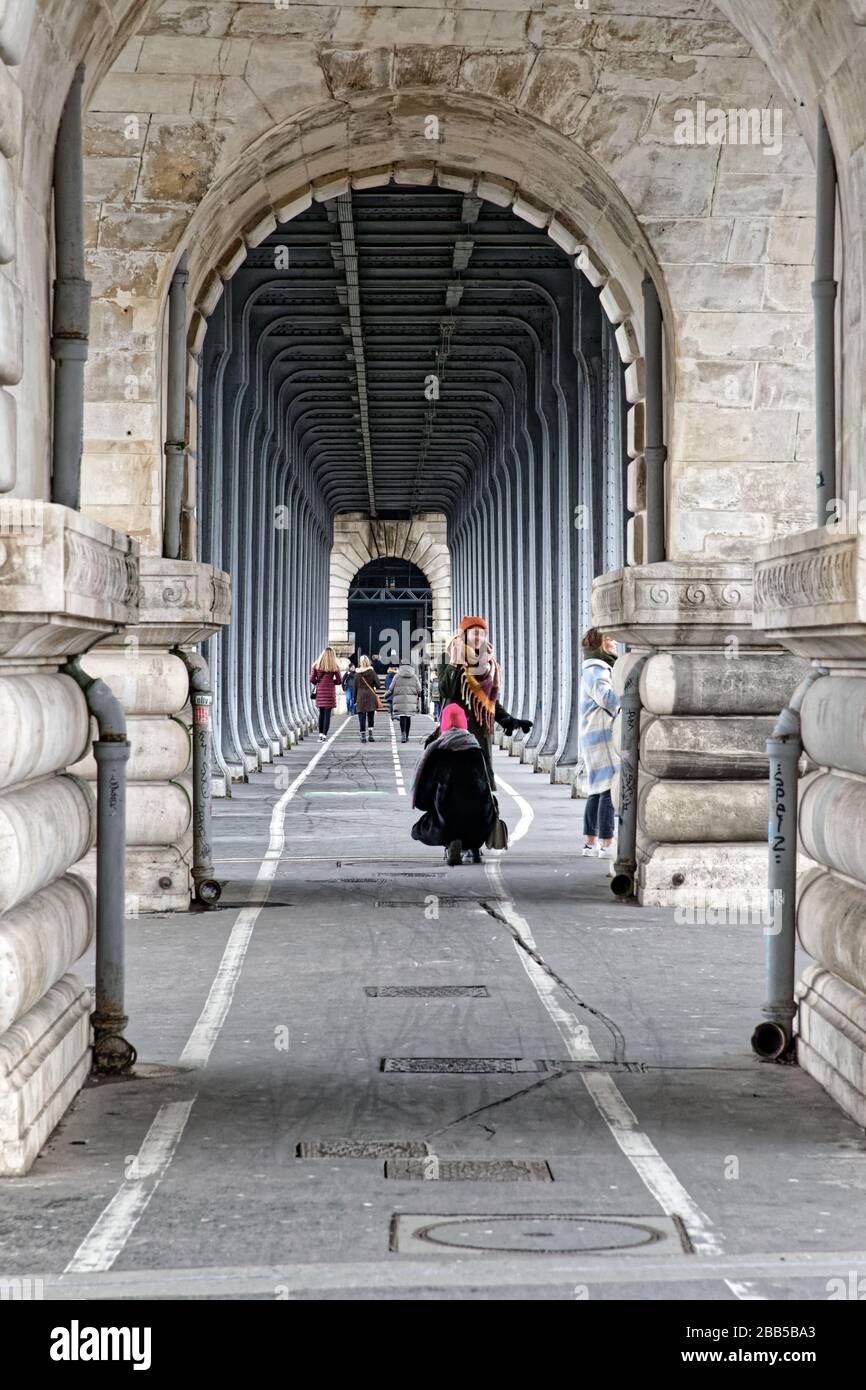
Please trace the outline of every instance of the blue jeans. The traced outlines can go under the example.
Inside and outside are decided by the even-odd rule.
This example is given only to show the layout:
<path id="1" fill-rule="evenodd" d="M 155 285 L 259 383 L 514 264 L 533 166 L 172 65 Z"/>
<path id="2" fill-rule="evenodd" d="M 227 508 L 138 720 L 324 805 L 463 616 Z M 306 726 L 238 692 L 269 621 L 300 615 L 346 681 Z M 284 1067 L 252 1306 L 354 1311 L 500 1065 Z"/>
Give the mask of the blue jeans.
<path id="1" fill-rule="evenodd" d="M 597 836 L 604 840 L 612 839 L 614 834 L 615 816 L 610 789 L 591 795 L 587 799 L 583 826 L 585 838 L 593 838 Z"/>

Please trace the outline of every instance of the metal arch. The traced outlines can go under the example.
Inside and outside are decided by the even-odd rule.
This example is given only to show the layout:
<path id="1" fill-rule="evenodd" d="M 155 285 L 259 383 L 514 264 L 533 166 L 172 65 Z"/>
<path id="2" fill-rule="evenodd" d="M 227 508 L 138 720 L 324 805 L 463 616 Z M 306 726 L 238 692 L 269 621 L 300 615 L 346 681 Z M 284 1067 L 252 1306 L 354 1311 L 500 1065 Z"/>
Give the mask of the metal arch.
<path id="1" fill-rule="evenodd" d="M 310 726 L 305 664 L 325 641 L 331 518 L 336 511 L 369 509 L 367 463 L 373 461 L 379 511 L 445 510 L 452 557 L 455 608 L 486 606 L 504 669 L 503 693 L 511 710 L 536 722 L 527 746 L 568 765 L 575 740 L 572 652 L 577 602 L 575 567 L 581 552 L 572 525 L 578 428 L 588 397 L 574 350 L 575 307 L 585 284 L 549 239 L 500 210 L 477 205 L 468 230 L 461 196 L 441 190 L 399 188 L 345 196 L 352 210 L 357 302 L 354 338 L 341 257 L 332 255 L 337 227 L 319 203 L 251 252 L 229 288 L 231 362 L 207 377 L 203 459 L 212 471 L 210 496 L 239 535 L 234 550 L 211 524 L 201 532 L 206 545 L 220 541 L 237 583 L 236 636 L 225 670 L 244 671 L 225 720 L 226 756 L 238 748 L 257 761 L 265 744 Z M 605 466 L 603 549 L 607 555 L 615 496 L 607 461 L 613 451 L 609 413 L 590 465 L 595 476 Z M 445 371 L 436 410 L 427 412 L 421 387 L 438 358 Z M 278 532 L 261 522 L 284 498 L 286 526 Z M 274 275 L 274 246 L 288 245 L 290 270 Z M 363 372 L 357 343 L 363 313 Z"/>

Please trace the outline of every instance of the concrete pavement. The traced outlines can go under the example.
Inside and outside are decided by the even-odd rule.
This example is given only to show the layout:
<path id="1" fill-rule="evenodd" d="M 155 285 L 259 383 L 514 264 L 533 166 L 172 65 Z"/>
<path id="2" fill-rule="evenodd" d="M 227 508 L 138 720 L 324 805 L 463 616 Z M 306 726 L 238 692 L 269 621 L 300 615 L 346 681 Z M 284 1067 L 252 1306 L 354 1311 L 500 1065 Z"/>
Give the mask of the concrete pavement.
<path id="1" fill-rule="evenodd" d="M 861 1217 L 866 1161 L 863 1135 L 798 1068 L 762 1065 L 751 1057 L 748 1038 L 761 1010 L 762 927 L 676 926 L 672 912 L 621 906 L 609 895 L 606 863 L 578 857 L 580 816 L 567 791 L 497 752 L 501 805 L 514 837 L 508 855 L 453 870 L 411 838 L 411 774 L 431 720 L 415 718 L 410 745 L 398 744 L 381 715 L 374 745 L 360 745 L 356 721 L 337 721 L 327 745 L 309 740 L 216 808 L 214 837 L 224 894 L 217 912 L 137 918 L 128 930 L 128 1035 L 140 1051 L 136 1078 L 88 1085 L 28 1177 L 0 1183 L 0 1276 L 42 1276 L 47 1296 L 320 1298 L 828 1298 L 866 1276 L 866 1231 Z M 375 1140 L 392 1147 L 354 1158 L 350 1146 Z"/>

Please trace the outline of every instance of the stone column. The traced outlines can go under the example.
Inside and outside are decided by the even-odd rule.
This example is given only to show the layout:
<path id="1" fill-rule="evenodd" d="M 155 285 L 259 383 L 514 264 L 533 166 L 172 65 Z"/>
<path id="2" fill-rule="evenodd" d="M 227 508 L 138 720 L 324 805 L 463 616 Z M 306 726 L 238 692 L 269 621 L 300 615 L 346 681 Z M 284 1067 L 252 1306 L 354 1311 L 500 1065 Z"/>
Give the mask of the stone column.
<path id="1" fill-rule="evenodd" d="M 764 744 L 778 715 L 807 670 L 806 662 L 781 650 L 768 636 L 752 629 L 752 572 L 747 562 L 668 562 L 626 568 L 600 577 L 593 585 L 593 622 L 616 639 L 650 655 L 639 680 L 642 706 L 638 794 L 638 900 L 645 905 L 702 907 L 737 902 L 763 909 L 767 885 L 768 762 Z M 614 684 L 621 686 L 627 657 L 615 667 Z"/>
<path id="2" fill-rule="evenodd" d="M 5 501 L 0 504 L 0 1176 L 25 1174 L 89 1073 L 91 994 L 71 969 L 92 943 L 96 903 L 78 863 L 91 847 L 95 832 L 95 801 L 88 783 L 68 771 L 89 743 L 90 723 L 83 692 L 59 667 L 110 632 L 137 618 L 137 546 L 127 537 L 64 507 L 35 501 Z"/>
<path id="3" fill-rule="evenodd" d="M 191 877 L 192 847 L 191 715 L 187 671 L 173 647 L 193 647 L 229 623 L 230 583 L 228 575 L 206 564 L 159 557 L 141 557 L 140 621 L 124 633 L 115 635 L 89 653 L 83 664 L 89 673 L 106 681 L 125 707 L 131 752 L 127 770 L 127 911 L 133 916 L 146 911 L 187 910 L 193 889 Z M 73 770 L 88 782 L 95 782 L 96 768 L 91 751 Z M 92 853 L 81 866 L 90 879 L 96 872 Z"/>
<path id="4" fill-rule="evenodd" d="M 804 752 L 818 768 L 801 786 L 800 846 L 816 865 L 799 883 L 797 921 L 800 943 L 813 960 L 798 984 L 799 1007 L 797 1053 L 800 1065 L 817 1080 L 861 1127 L 866 1124 L 866 777 L 866 537 L 831 526 L 777 540 L 760 548 L 755 566 L 755 630 L 778 641 L 798 656 L 826 667 L 829 674 L 812 684 L 800 712 Z"/>

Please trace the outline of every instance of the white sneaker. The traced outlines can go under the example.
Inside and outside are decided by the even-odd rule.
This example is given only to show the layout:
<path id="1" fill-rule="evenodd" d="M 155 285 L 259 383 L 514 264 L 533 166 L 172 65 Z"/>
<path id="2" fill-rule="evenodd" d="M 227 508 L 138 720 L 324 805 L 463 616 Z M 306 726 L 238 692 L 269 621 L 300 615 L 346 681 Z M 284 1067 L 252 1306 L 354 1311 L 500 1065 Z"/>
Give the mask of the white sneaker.
<path id="1" fill-rule="evenodd" d="M 615 851 L 613 845 L 606 847 L 599 846 L 596 851 L 597 857 L 602 859 L 611 860 L 614 858 Z"/>
<path id="2" fill-rule="evenodd" d="M 597 852 L 596 846 L 593 846 L 585 844 L 582 852 L 584 857 L 594 857 Z"/>
<path id="3" fill-rule="evenodd" d="M 320 733 L 318 737 L 320 742 L 324 742 L 326 741 L 326 737 L 327 736 L 322 733 Z"/>

